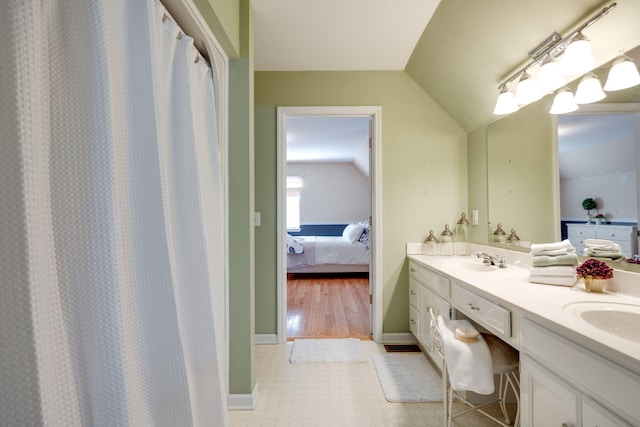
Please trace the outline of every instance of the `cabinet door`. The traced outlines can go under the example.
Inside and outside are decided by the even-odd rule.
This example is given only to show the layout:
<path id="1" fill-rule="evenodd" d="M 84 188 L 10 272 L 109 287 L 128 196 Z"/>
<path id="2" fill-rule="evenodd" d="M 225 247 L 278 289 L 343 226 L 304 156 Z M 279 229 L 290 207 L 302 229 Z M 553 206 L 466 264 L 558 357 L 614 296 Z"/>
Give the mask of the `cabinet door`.
<path id="1" fill-rule="evenodd" d="M 626 423 L 609 411 L 602 407 L 592 400 L 588 398 L 583 398 L 582 403 L 582 427 L 627 427 L 631 424 Z"/>
<path id="2" fill-rule="evenodd" d="M 442 369 L 442 357 L 434 346 L 433 343 L 434 338 L 431 333 L 430 323 L 431 319 L 429 312 L 429 308 L 432 308 L 436 316 L 441 315 L 446 319 L 450 319 L 450 303 L 429 289 L 425 287 L 421 291 L 422 301 L 420 318 L 421 316 L 421 325 L 420 327 L 423 347 L 426 349 L 427 353 L 439 368 Z"/>
<path id="3" fill-rule="evenodd" d="M 565 427 L 577 427 L 578 399 L 576 392 L 558 378 L 541 367 L 524 354 L 521 358 L 521 421 L 523 427 L 547 427 L 552 426 Z"/>

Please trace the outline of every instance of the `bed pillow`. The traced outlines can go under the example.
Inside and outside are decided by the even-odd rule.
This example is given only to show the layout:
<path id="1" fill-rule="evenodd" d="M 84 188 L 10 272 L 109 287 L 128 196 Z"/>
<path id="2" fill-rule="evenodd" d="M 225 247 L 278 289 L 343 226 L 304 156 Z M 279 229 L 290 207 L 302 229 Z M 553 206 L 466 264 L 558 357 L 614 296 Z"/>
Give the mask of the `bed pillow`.
<path id="1" fill-rule="evenodd" d="M 353 223 L 346 226 L 343 232 L 343 238 L 353 243 L 359 240 L 365 227 L 364 225 L 355 223 Z"/>

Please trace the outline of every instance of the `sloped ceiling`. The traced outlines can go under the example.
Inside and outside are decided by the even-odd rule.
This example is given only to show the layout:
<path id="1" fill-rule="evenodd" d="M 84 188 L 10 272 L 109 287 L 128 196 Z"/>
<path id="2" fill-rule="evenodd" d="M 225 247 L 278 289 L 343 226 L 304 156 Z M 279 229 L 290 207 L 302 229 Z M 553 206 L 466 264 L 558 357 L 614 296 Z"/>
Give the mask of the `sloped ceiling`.
<path id="1" fill-rule="evenodd" d="M 442 0 L 418 42 L 406 68 L 406 72 L 446 111 L 468 132 L 498 119 L 492 113 L 495 103 L 498 85 L 507 77 L 527 62 L 527 52 L 556 30 L 564 37 L 578 24 L 612 2 L 589 0 L 510 0 Z M 640 44 L 640 26 L 637 19 L 640 14 L 640 0 L 619 0 L 616 7 L 606 16 L 583 32 L 591 38 L 594 54 L 599 65 L 609 61 L 621 50 L 628 50 Z"/>

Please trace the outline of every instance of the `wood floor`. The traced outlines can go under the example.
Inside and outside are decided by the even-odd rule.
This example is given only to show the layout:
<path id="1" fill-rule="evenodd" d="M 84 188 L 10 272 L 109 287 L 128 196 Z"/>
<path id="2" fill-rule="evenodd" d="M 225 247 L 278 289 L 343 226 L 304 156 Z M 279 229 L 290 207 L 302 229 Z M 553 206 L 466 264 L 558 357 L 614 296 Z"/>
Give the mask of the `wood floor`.
<path id="1" fill-rule="evenodd" d="M 371 339 L 369 292 L 369 281 L 367 277 L 324 275 L 317 275 L 313 274 L 305 275 L 295 274 L 287 280 L 287 338 L 291 340 L 297 338 L 344 338 L 349 337 L 363 339 Z"/>

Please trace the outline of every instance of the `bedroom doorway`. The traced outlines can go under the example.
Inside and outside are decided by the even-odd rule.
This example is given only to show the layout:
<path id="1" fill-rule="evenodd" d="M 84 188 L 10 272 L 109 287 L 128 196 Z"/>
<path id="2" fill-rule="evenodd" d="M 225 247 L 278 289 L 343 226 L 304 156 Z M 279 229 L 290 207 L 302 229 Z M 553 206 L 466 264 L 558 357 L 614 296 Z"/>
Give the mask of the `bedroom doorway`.
<path id="1" fill-rule="evenodd" d="M 379 169 L 381 107 L 278 107 L 278 206 L 277 213 L 278 235 L 278 342 L 284 342 L 290 337 L 351 337 L 381 339 L 382 322 L 379 250 L 380 244 L 380 183 L 376 173 Z M 290 251 L 295 254 L 289 257 L 286 252 Z"/>

